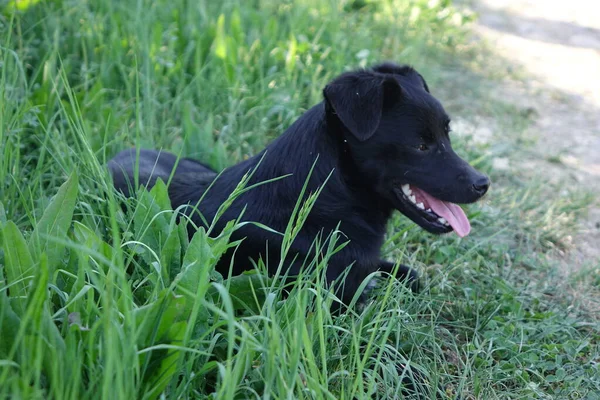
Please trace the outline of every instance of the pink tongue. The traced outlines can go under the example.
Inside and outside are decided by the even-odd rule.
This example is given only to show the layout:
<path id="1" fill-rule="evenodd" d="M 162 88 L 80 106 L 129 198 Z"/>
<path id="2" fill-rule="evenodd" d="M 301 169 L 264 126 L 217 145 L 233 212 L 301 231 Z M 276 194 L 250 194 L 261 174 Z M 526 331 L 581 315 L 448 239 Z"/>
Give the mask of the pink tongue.
<path id="1" fill-rule="evenodd" d="M 468 218 L 460 206 L 449 202 L 442 201 L 417 188 L 411 186 L 412 191 L 417 193 L 426 200 L 432 210 L 441 217 L 445 218 L 459 237 L 463 237 L 469 234 L 471 227 Z"/>

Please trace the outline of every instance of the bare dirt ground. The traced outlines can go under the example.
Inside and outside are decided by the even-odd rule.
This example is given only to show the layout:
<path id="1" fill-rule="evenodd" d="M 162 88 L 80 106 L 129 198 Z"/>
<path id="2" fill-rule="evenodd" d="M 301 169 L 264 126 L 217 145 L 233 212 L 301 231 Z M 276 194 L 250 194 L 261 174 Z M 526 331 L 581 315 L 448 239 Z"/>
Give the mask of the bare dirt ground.
<path id="1" fill-rule="evenodd" d="M 561 260 L 567 273 L 589 268 L 600 268 L 600 10 L 600 0 L 476 0 L 472 5 L 479 17 L 476 27 L 477 35 L 489 42 L 498 54 L 523 71 L 525 79 L 505 78 L 495 94 L 532 111 L 535 122 L 523 133 L 535 140 L 534 151 L 535 156 L 521 162 L 517 167 L 539 171 L 550 181 L 563 182 L 567 185 L 577 185 L 595 194 L 588 214 L 581 222 L 581 232 L 573 237 L 573 250 Z"/>

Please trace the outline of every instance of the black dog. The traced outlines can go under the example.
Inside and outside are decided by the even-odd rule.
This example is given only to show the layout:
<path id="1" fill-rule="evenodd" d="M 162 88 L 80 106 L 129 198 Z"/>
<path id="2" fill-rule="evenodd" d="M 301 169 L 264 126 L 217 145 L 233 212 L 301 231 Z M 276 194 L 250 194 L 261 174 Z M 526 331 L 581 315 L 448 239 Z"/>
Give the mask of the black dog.
<path id="1" fill-rule="evenodd" d="M 398 210 L 429 232 L 444 233 L 454 230 L 461 237 L 469 233 L 469 221 L 457 203 L 472 203 L 481 198 L 489 188 L 489 179 L 474 169 L 453 151 L 449 137 L 449 118 L 441 105 L 431 94 L 422 76 L 410 67 L 383 63 L 372 68 L 343 74 L 324 87 L 324 100 L 309 110 L 260 154 L 224 170 L 197 207 L 209 223 L 245 174 L 256 168 L 251 184 L 290 174 L 290 176 L 248 191 L 238 198 L 219 220 L 217 230 L 230 220 L 236 219 L 245 206 L 244 220 L 259 222 L 279 232 L 284 231 L 310 170 L 318 156 L 315 168 L 308 182 L 307 193 L 315 192 L 329 177 L 285 261 L 289 274 L 294 276 L 312 255 L 308 253 L 317 234 L 324 238 L 338 228 L 350 242 L 330 260 L 326 272 L 328 280 L 333 282 L 351 266 L 340 295 L 345 304 L 350 301 L 364 278 L 375 271 L 392 272 L 395 264 L 379 259 L 388 220 L 393 210 Z M 167 182 L 178 160 L 173 154 L 140 149 L 136 169 L 136 149 L 120 152 L 109 164 L 116 188 L 127 194 L 134 181 L 149 186 L 159 177 Z M 235 254 L 233 275 L 251 267 L 248 259 L 267 258 L 271 270 L 279 264 L 281 236 L 247 223 L 236 232 L 234 239 L 244 239 Z M 215 172 L 192 159 L 180 159 L 169 185 L 169 195 L 174 208 L 184 204 L 196 204 L 216 176 Z M 416 274 L 410 267 L 400 266 L 396 276 L 417 287 Z M 232 252 L 218 262 L 217 270 L 228 276 Z M 194 223 L 202 225 L 201 218 L 193 213 Z M 134 180 L 134 170 L 139 172 L 138 181 Z"/>

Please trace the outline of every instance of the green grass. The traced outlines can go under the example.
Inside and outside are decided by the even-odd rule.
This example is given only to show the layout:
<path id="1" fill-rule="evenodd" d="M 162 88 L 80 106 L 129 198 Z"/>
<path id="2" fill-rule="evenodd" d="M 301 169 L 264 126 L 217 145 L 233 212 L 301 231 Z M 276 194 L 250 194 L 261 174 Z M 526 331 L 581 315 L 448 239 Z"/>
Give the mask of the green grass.
<path id="1" fill-rule="evenodd" d="M 515 139 L 511 148 L 474 144 L 467 136 L 454 140 L 459 152 L 493 177 L 494 187 L 484 202 L 467 208 L 474 230 L 468 239 L 430 236 L 399 216 L 395 217 L 383 253 L 388 258 L 416 266 L 424 276 L 425 290 L 416 296 L 396 282 L 384 282 L 363 307 L 339 316 L 328 311 L 335 300 L 320 282 L 327 258 L 337 249 L 324 247 L 311 272 L 299 277 L 287 299 L 282 294 L 282 282 L 255 272 L 225 280 L 213 270 L 217 259 L 230 245 L 228 238 L 239 222 L 234 221 L 216 238 L 201 230 L 188 241 L 185 220 L 178 223 L 162 185 L 142 194 L 123 211 L 102 165 L 119 150 L 133 145 L 161 148 L 200 159 L 220 169 L 257 152 L 321 97 L 321 90 L 327 81 L 344 70 L 386 59 L 414 64 L 435 92 L 465 94 L 446 71 L 484 75 L 469 68 L 480 50 L 468 44 L 467 19 L 446 1 L 272 1 L 100 0 L 95 2 L 59 0 L 0 3 L 0 181 L 0 398 L 112 399 L 153 398 L 315 398 L 320 399 L 401 398 L 403 383 L 418 374 L 430 386 L 428 398 L 507 399 L 600 399 L 600 353 L 598 316 L 588 315 L 551 260 L 552 252 L 562 248 L 588 198 L 582 193 L 554 196 L 558 189 L 533 181 L 526 174 L 492 170 L 491 156 L 517 154 L 528 143 Z M 512 105 L 493 103 L 490 108 L 452 106 L 463 118 L 476 111 L 498 119 L 506 130 L 522 131 L 529 122 Z M 289 242 L 311 203 L 299 207 L 284 238 Z M 472 89 L 464 101 L 485 104 L 484 94 Z"/>

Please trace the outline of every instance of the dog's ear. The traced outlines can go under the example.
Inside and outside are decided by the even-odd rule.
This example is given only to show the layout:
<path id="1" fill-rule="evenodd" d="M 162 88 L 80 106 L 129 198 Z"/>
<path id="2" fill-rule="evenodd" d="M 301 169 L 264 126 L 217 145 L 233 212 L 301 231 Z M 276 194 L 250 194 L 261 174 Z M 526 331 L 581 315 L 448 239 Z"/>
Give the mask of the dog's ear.
<path id="1" fill-rule="evenodd" d="M 366 73 L 355 74 L 342 76 L 326 86 L 323 91 L 325 99 L 342 124 L 360 141 L 364 141 L 370 138 L 378 128 L 386 101 L 386 96 L 398 95 L 400 91 L 400 86 L 394 78 Z"/>
<path id="2" fill-rule="evenodd" d="M 430 93 L 429 88 L 423 76 L 412 67 L 408 65 L 400 65 L 390 62 L 386 62 L 379 64 L 372 67 L 372 70 L 379 73 L 390 74 L 395 74 L 410 78 L 410 77 L 418 79 L 426 92 Z"/>
<path id="3" fill-rule="evenodd" d="M 427 93 L 431 93 L 430 92 L 429 88 L 424 78 L 421 74 L 417 72 L 417 74 L 420 78 L 424 87 L 424 88 Z"/>

